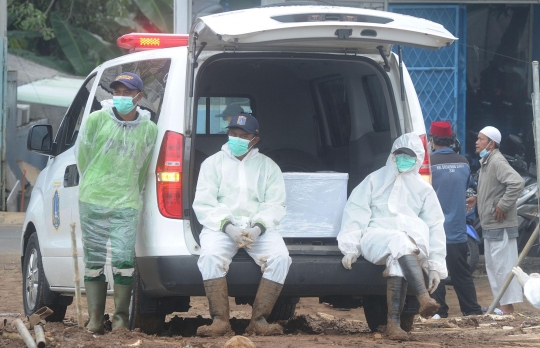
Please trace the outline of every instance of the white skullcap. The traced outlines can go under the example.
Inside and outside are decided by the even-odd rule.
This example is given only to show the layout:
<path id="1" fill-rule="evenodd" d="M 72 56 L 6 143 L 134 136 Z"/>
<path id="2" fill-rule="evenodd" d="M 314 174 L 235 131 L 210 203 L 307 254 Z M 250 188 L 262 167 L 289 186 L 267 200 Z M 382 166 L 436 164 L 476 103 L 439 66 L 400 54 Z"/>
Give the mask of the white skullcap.
<path id="1" fill-rule="evenodd" d="M 500 144 L 501 140 L 501 135 L 500 131 L 496 128 L 491 126 L 486 126 L 488 127 L 483 128 L 480 132 L 489 138 L 494 141 L 498 144 Z"/>

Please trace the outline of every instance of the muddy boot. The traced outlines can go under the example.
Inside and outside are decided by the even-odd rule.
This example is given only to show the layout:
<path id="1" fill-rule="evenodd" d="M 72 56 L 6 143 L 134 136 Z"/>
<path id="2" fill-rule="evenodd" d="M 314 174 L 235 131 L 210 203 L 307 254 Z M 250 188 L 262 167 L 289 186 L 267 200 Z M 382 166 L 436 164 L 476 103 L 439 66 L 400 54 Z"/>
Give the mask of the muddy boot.
<path id="1" fill-rule="evenodd" d="M 408 334 L 400 328 L 400 315 L 404 305 L 406 292 L 402 291 L 404 287 L 402 285 L 404 282 L 402 277 L 389 277 L 387 280 L 387 302 L 388 312 L 386 334 L 390 340 L 409 340 Z"/>
<path id="2" fill-rule="evenodd" d="M 87 300 L 89 317 L 89 321 L 86 327 L 90 332 L 97 334 L 104 334 L 103 318 L 105 309 L 105 305 L 107 292 L 107 283 L 99 281 L 92 281 L 88 282 L 85 282 L 85 289 Z"/>
<path id="3" fill-rule="evenodd" d="M 114 284 L 114 296 L 115 310 L 112 319 L 112 330 L 113 332 L 119 329 L 125 329 L 129 330 L 129 309 L 131 298 L 132 285 L 126 285 Z"/>
<path id="4" fill-rule="evenodd" d="M 246 330 L 246 334 L 254 334 L 262 336 L 280 335 L 283 334 L 283 328 L 278 324 L 269 324 L 266 320 L 271 313 L 276 302 L 281 292 L 283 285 L 266 279 L 262 277 L 253 305 L 252 316 L 250 323 Z"/>
<path id="5" fill-rule="evenodd" d="M 415 292 L 420 304 L 419 314 L 423 317 L 429 317 L 434 315 L 440 307 L 436 301 L 430 297 L 425 285 L 423 272 L 418 262 L 417 256 L 413 254 L 408 254 L 399 258 L 398 261 L 401 267 L 406 280 L 410 283 L 415 290 Z"/>
<path id="6" fill-rule="evenodd" d="M 205 292 L 208 299 L 210 314 L 214 322 L 210 325 L 199 327 L 197 330 L 197 336 L 208 337 L 215 337 L 233 334 L 229 320 L 229 304 L 227 283 L 225 277 L 219 278 L 204 281 Z"/>

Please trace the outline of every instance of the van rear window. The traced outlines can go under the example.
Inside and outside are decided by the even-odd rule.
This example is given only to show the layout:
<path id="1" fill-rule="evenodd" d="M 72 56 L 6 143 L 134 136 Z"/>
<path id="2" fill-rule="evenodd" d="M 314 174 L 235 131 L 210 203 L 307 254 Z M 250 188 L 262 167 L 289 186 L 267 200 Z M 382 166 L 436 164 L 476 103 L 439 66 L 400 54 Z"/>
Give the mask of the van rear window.
<path id="1" fill-rule="evenodd" d="M 351 118 L 347 92 L 343 77 L 322 82 L 318 85 L 320 97 L 324 108 L 324 112 L 330 135 L 330 139 L 333 146 L 338 147 L 348 146 L 351 132 Z"/>
<path id="2" fill-rule="evenodd" d="M 213 96 L 211 97 L 199 97 L 197 104 L 197 119 L 196 134 L 206 134 L 208 135 L 227 134 L 227 127 L 232 116 L 243 113 L 253 114 L 252 105 L 252 100 L 248 97 L 225 97 Z"/>
<path id="3" fill-rule="evenodd" d="M 384 94 L 381 83 L 378 77 L 374 75 L 369 76 L 364 76 L 362 80 L 365 93 L 371 117 L 373 129 L 376 132 L 383 132 L 390 131 L 390 120 Z"/>

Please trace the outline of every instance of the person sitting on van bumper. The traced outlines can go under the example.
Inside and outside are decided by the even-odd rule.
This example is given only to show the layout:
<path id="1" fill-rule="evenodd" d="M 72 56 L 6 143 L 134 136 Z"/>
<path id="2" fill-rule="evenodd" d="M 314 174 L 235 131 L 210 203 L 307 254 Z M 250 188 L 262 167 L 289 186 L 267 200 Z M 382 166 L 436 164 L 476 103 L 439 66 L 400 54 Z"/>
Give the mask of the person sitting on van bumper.
<path id="1" fill-rule="evenodd" d="M 104 330 L 102 320 L 104 314 L 107 285 L 104 270 L 107 253 L 107 243 L 110 238 L 113 270 L 115 311 L 112 320 L 113 331 L 122 328 L 128 328 L 128 318 L 134 267 L 134 247 L 146 174 L 157 134 L 157 126 L 150 121 L 149 114 L 136 107 L 137 102 L 142 98 L 143 84 L 139 76 L 131 73 L 122 73 L 109 85 L 113 90 L 113 106 L 108 102 L 102 104 L 104 108 L 89 115 L 81 131 L 80 142 L 77 151 L 77 164 L 81 177 L 79 196 L 79 204 L 85 267 L 84 281 L 90 319 L 87 326 L 88 331 L 102 334 Z"/>
<path id="2" fill-rule="evenodd" d="M 413 286 L 420 303 L 420 315 L 426 317 L 435 314 L 440 305 L 428 295 L 428 291 L 434 291 L 442 278 L 447 278 L 444 215 L 434 190 L 418 173 L 424 158 L 425 151 L 418 135 L 413 133 L 401 135 L 394 143 L 390 155 L 384 167 L 370 174 L 353 190 L 345 207 L 340 231 L 337 238 L 339 248 L 344 255 L 342 262 L 345 269 L 350 269 L 360 255 L 371 263 L 387 266 L 382 276 L 387 277 L 388 322 L 386 332 L 390 339 L 401 340 L 408 340 L 408 334 L 400 328 L 400 315 L 403 308 L 407 290 L 407 282 Z M 429 286 L 426 290 L 422 269 L 429 275 Z"/>
<path id="3" fill-rule="evenodd" d="M 201 252 L 198 262 L 198 266 L 202 276 L 213 322 L 210 326 L 198 327 L 197 336 L 218 336 L 232 333 L 229 321 L 229 307 L 226 275 L 233 257 L 242 246 L 261 268 L 263 275 L 254 301 L 251 322 L 246 330 L 247 334 L 268 335 L 282 334 L 282 328 L 277 324 L 268 324 L 266 319 L 270 314 L 281 291 L 291 263 L 291 259 L 283 239 L 274 227 L 285 217 L 285 187 L 282 174 L 278 166 L 269 158 L 259 153 L 255 146 L 259 140 L 259 123 L 252 115 L 241 114 L 233 117 L 228 127 L 229 142 L 220 151 L 204 161 L 199 175 L 193 207 L 195 213 L 203 228 L 200 238 Z"/>
<path id="4" fill-rule="evenodd" d="M 528 275 L 519 267 L 513 267 L 512 270 L 513 273 L 516 277 L 521 286 L 523 287 L 525 296 L 530 303 L 536 308 L 540 309 L 540 274 L 536 273 L 532 273 Z"/>

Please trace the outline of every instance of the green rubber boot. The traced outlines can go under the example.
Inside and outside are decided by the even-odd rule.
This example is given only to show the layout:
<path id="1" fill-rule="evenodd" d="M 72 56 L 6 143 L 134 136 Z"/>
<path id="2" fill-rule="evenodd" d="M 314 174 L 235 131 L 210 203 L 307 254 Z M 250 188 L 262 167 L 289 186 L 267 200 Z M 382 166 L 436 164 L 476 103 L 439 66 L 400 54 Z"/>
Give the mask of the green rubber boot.
<path id="1" fill-rule="evenodd" d="M 104 334 L 103 318 L 105 309 L 105 305 L 107 292 L 107 283 L 99 281 L 91 281 L 89 282 L 84 282 L 87 300 L 89 317 L 89 321 L 86 327 L 90 332 L 98 334 Z"/>
<path id="2" fill-rule="evenodd" d="M 114 332 L 119 329 L 125 329 L 129 330 L 129 309 L 131 298 L 132 285 L 126 285 L 114 284 L 114 295 L 115 309 L 112 320 L 112 331 Z"/>

